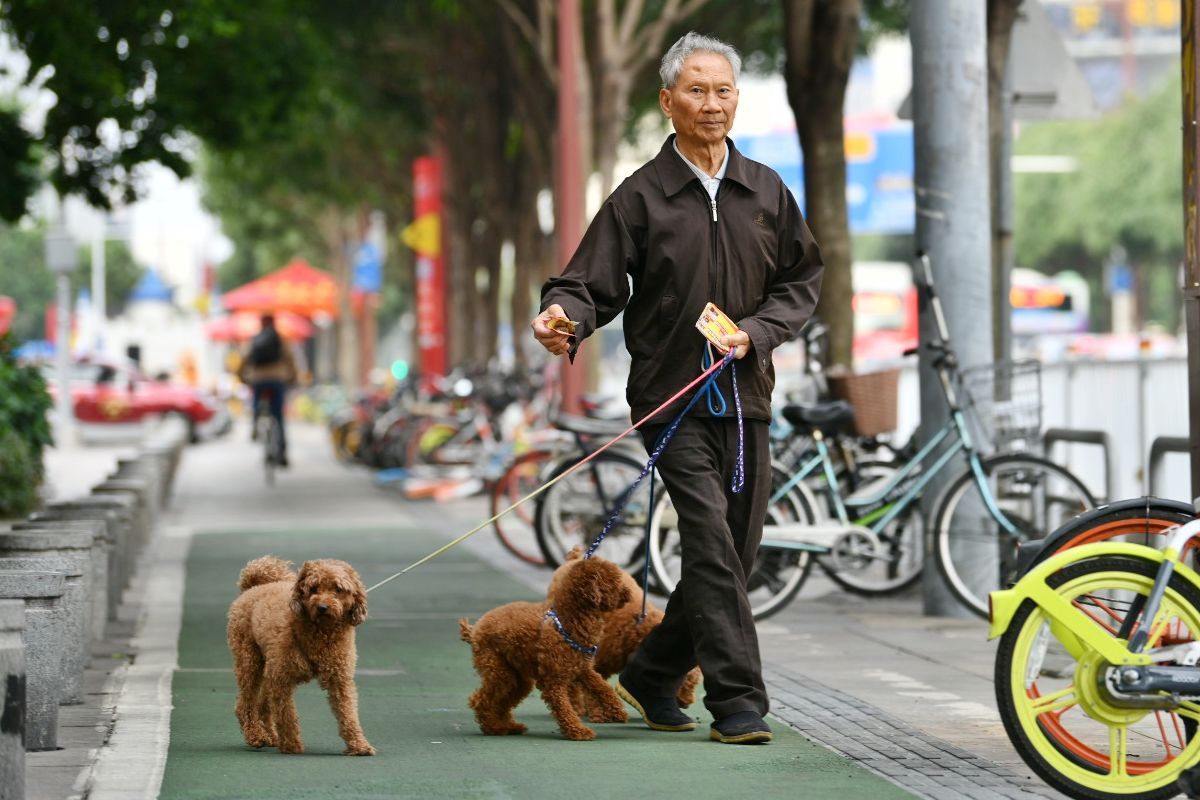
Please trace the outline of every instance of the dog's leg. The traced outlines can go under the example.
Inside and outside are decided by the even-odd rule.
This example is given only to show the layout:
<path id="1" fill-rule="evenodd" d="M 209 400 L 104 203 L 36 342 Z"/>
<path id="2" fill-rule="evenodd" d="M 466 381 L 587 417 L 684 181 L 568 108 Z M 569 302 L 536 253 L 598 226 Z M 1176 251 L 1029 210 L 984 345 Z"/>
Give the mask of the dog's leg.
<path id="1" fill-rule="evenodd" d="M 628 722 L 628 715 L 622 702 L 608 682 L 593 669 L 586 669 L 581 676 L 580 682 L 591 699 L 588 712 L 591 720 L 596 723 L 617 722 Z"/>
<path id="2" fill-rule="evenodd" d="M 701 679 L 701 674 L 698 668 L 693 668 L 685 677 L 677 695 L 678 704 L 682 708 L 686 708 L 692 705 L 695 701 L 695 690 Z"/>
<path id="3" fill-rule="evenodd" d="M 325 688 L 330 706 L 338 722 L 339 734 L 347 746 L 343 755 L 368 756 L 376 755 L 376 751 L 367 740 L 359 722 L 356 686 L 352 680 L 331 678 L 328 680 L 322 679 L 321 684 Z"/>
<path id="4" fill-rule="evenodd" d="M 253 748 L 276 745 L 274 733 L 268 721 L 264 719 L 261 697 L 264 661 L 261 653 L 251 637 L 243 635 L 240 630 L 230 630 L 230 647 L 234 657 L 234 669 L 238 690 L 235 706 L 235 712 L 246 743 Z"/>
<path id="5" fill-rule="evenodd" d="M 595 732 L 583 724 L 572 703 L 572 689 L 570 681 L 542 688 L 543 699 L 558 723 L 562 734 L 570 740 L 583 741 L 595 739 Z"/>
<path id="6" fill-rule="evenodd" d="M 511 712 L 530 691 L 533 685 L 532 680 L 516 671 L 494 653 L 481 649 L 474 657 L 475 666 L 482 680 L 480 687 L 470 696 L 468 704 L 474 711 L 482 732 L 486 735 L 502 735 L 523 734 L 528 727 L 516 721 Z"/>
<path id="7" fill-rule="evenodd" d="M 268 663 L 265 679 L 264 690 L 266 694 L 266 700 L 277 734 L 277 742 L 280 753 L 302 753 L 304 748 L 300 733 L 299 719 L 294 702 L 295 683 L 280 670 L 273 670 Z"/>

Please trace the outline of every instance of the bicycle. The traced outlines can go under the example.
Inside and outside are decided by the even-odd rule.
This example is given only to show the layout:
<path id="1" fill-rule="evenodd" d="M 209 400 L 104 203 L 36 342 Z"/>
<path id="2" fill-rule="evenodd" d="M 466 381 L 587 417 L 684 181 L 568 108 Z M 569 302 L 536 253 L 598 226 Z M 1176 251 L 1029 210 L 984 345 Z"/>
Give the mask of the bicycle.
<path id="1" fill-rule="evenodd" d="M 254 422 L 257 439 L 263 443 L 263 466 L 266 485 L 270 487 L 274 485 L 276 469 L 282 464 L 282 434 L 277 421 L 270 411 L 271 390 L 264 390 L 260 395 L 255 406 Z"/>
<path id="2" fill-rule="evenodd" d="M 753 606 L 756 618 L 764 618 L 784 608 L 799 591 L 808 572 L 807 561 L 814 557 L 838 584 L 850 590 L 873 595 L 899 592 L 916 582 L 924 566 L 924 520 L 919 501 L 927 486 L 961 453 L 967 465 L 948 481 L 933 507 L 931 539 L 939 570 L 953 594 L 977 615 L 987 616 L 987 592 L 1004 585 L 1016 569 L 1017 545 L 1095 505 L 1088 488 L 1069 471 L 1041 457 L 1025 453 L 980 454 L 966 410 L 979 414 L 971 395 L 963 390 L 963 371 L 958 367 L 927 255 L 919 258 L 924 280 L 917 282 L 933 310 L 937 339 L 921 345 L 930 353 L 950 413 L 947 422 L 913 456 L 877 466 L 876 480 L 844 497 L 827 441 L 852 420 L 853 409 L 841 402 L 792 407 L 789 420 L 812 436 L 817 452 L 772 494 L 757 570 L 774 569 L 776 574 L 751 575 L 764 596 Z M 657 580 L 670 590 L 678 576 L 678 533 L 662 526 L 670 521 L 665 497 L 652 515 L 650 556 Z M 995 426 L 1000 440 L 1031 438 L 1028 421 L 1011 419 L 1011 373 L 998 382 L 1004 410 Z M 819 502 L 807 479 L 818 478 L 826 503 Z"/>
<path id="3" fill-rule="evenodd" d="M 1200 665 L 1200 576 L 1187 562 L 1200 543 L 1200 501 L 1193 508 L 1152 498 L 1140 498 L 1097 510 L 1052 533 L 1027 572 L 1013 587 L 990 594 L 990 638 L 999 638 L 995 668 L 996 698 L 1006 732 L 1023 760 L 1050 785 L 1074 798 L 1167 798 L 1182 790 L 1196 797 L 1200 754 Z M 1169 520 L 1187 520 L 1168 528 Z"/>

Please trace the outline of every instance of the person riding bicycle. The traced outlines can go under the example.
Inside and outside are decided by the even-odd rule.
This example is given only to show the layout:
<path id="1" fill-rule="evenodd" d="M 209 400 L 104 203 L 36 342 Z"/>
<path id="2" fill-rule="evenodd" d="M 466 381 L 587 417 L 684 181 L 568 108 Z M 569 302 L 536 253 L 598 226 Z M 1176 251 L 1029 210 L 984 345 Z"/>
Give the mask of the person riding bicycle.
<path id="1" fill-rule="evenodd" d="M 275 320 L 273 314 L 264 314 L 261 319 L 261 330 L 252 340 L 238 369 L 238 378 L 251 387 L 253 396 L 252 409 L 258 409 L 260 400 L 266 397 L 271 415 L 275 419 L 279 432 L 279 453 L 278 466 L 288 467 L 287 442 L 283 414 L 284 402 L 287 386 L 295 382 L 297 375 L 296 363 L 290 347 L 282 338 L 275 327 Z M 257 426 L 252 426 L 252 438 L 257 438 Z"/>

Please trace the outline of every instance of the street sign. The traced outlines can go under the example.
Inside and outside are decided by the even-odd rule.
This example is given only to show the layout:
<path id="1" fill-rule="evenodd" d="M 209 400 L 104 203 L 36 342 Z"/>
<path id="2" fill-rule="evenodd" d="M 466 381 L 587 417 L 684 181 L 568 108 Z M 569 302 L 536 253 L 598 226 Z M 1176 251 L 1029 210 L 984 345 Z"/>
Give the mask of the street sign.
<path id="1" fill-rule="evenodd" d="M 382 286 L 382 262 L 377 246 L 367 241 L 361 243 L 355 252 L 353 262 L 353 272 L 352 289 L 368 293 L 380 293 Z"/>
<path id="2" fill-rule="evenodd" d="M 49 269 L 57 274 L 69 274 L 76 268 L 78 261 L 77 245 L 65 228 L 57 226 L 46 232 L 44 243 L 46 263 Z"/>

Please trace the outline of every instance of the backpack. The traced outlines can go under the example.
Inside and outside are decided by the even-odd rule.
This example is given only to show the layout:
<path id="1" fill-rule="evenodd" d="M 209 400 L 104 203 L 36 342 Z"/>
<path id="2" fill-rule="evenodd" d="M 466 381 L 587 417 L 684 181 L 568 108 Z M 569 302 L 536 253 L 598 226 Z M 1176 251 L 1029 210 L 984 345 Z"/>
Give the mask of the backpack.
<path id="1" fill-rule="evenodd" d="M 282 358 L 282 343 L 281 338 L 275 330 L 264 330 L 255 336 L 252 341 L 247 359 L 252 366 L 263 366 L 279 362 Z"/>

